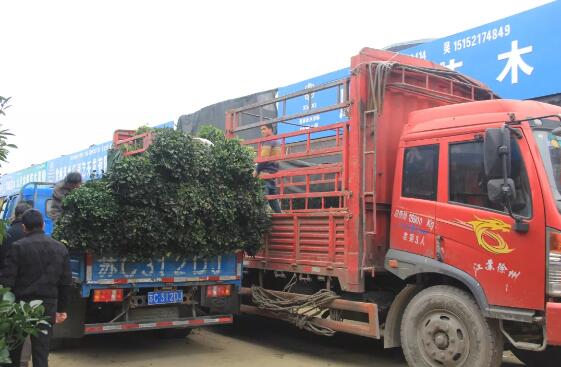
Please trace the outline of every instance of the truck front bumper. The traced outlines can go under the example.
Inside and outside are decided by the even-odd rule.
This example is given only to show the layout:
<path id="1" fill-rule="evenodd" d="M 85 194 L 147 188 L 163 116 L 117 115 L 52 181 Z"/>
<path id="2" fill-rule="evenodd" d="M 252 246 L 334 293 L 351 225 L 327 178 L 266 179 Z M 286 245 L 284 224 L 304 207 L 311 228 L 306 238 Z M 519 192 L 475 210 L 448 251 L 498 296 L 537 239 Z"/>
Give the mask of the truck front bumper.
<path id="1" fill-rule="evenodd" d="M 561 303 L 548 302 L 546 306 L 546 322 L 547 344 L 550 345 L 561 345 Z"/>

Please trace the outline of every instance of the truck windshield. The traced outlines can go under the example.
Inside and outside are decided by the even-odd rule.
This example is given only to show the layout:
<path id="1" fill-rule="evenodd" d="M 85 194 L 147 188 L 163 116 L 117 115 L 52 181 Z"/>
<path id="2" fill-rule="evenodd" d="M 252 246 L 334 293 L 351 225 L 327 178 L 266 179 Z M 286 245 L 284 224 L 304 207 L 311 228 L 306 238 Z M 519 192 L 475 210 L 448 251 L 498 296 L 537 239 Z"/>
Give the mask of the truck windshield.
<path id="1" fill-rule="evenodd" d="M 561 137 L 553 135 L 550 130 L 538 130 L 534 130 L 534 134 L 545 168 L 553 195 L 557 203 L 557 208 L 561 213 Z"/>

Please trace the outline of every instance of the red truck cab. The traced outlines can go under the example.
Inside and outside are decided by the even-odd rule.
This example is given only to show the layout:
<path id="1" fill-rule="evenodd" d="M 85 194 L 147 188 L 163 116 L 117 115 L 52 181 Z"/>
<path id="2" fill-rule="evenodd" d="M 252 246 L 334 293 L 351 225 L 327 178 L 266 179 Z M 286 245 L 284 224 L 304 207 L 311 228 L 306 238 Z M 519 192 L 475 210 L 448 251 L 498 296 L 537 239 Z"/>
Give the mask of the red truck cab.
<path id="1" fill-rule="evenodd" d="M 530 349 L 544 349 L 548 345 L 561 345 L 561 277 L 561 253 L 559 243 L 560 217 L 557 186 L 561 184 L 561 145 L 553 130 L 561 125 L 561 107 L 531 101 L 492 100 L 435 108 L 411 113 L 400 142 L 394 186 L 390 246 L 386 259 L 387 269 L 405 281 L 419 276 L 430 282 L 431 278 L 445 276 L 458 282 L 471 293 L 485 317 L 499 320 L 500 329 L 511 343 L 522 348 L 534 344 Z M 504 185 L 502 166 L 492 174 L 488 156 L 494 156 L 500 164 L 499 151 L 506 138 L 495 144 L 491 143 L 492 133 L 506 131 L 511 146 L 505 154 L 507 178 L 513 182 L 512 197 L 505 202 L 502 197 L 491 199 L 492 189 L 489 182 L 494 179 Z M 526 332 L 523 341 L 511 335 Z M 444 325 L 452 326 L 455 322 L 452 316 Z"/>

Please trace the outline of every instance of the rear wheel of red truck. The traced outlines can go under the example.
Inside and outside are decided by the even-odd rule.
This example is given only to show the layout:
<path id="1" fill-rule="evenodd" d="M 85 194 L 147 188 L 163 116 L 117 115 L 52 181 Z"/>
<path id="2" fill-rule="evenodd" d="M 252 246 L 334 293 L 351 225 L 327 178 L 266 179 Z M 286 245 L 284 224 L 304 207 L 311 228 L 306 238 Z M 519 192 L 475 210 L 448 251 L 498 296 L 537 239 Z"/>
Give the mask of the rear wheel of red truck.
<path id="1" fill-rule="evenodd" d="M 511 351 L 516 357 L 528 367 L 557 367 L 560 365 L 561 353 L 561 347 L 549 347 L 544 351 L 538 352 L 523 350 L 512 348 Z"/>
<path id="2" fill-rule="evenodd" d="M 496 321 L 485 319 L 475 301 L 466 291 L 450 286 L 433 286 L 422 291 L 413 298 L 405 310 L 401 327 L 401 338 L 403 351 L 409 365 L 418 367 L 459 366 L 497 367 L 501 365 L 503 348 L 503 338 Z"/>

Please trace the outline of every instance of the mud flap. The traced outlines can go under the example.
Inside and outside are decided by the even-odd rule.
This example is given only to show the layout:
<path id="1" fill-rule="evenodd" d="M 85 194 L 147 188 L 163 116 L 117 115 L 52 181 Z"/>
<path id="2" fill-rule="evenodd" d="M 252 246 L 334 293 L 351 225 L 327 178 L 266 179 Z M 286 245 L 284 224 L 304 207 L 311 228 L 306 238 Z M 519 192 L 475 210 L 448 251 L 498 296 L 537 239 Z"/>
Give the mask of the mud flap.
<path id="1" fill-rule="evenodd" d="M 81 297 L 79 291 L 76 289 L 72 289 L 70 296 L 69 305 L 67 313 L 68 317 L 64 323 L 55 325 L 53 331 L 53 339 L 73 339 L 82 338 L 84 334 L 84 330 L 86 310 L 86 299 Z"/>

